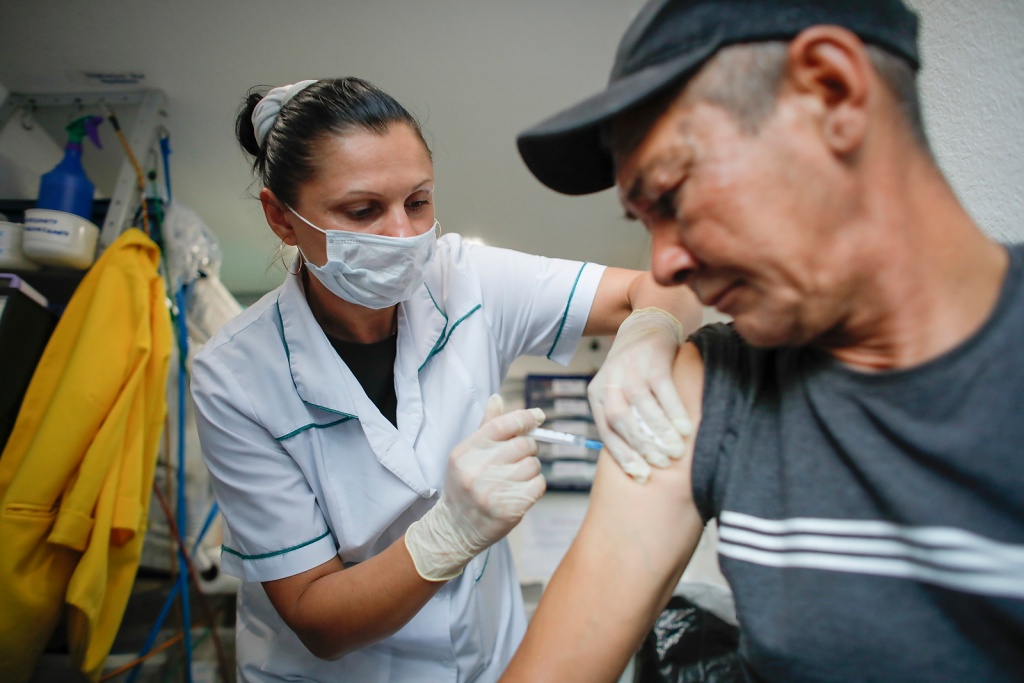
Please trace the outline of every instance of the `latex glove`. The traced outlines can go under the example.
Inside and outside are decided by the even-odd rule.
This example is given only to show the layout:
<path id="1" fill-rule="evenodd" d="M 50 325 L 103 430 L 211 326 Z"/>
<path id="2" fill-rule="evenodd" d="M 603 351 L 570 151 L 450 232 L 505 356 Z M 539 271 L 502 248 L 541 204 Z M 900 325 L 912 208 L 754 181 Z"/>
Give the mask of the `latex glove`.
<path id="1" fill-rule="evenodd" d="M 606 448 L 626 473 L 645 483 L 651 472 L 651 466 L 666 467 L 672 458 L 680 458 L 685 452 L 686 438 L 693 434 L 693 427 L 672 380 L 672 366 L 677 350 L 684 340 L 683 326 L 674 316 L 658 308 L 644 308 L 633 312 L 621 325 L 601 369 L 587 387 L 595 423 Z"/>
<path id="2" fill-rule="evenodd" d="M 418 572 L 426 580 L 442 581 L 457 577 L 473 557 L 506 535 L 545 491 L 546 486 L 536 454 L 537 442 L 524 435 L 544 422 L 544 413 L 539 409 L 517 410 L 503 415 L 503 402 L 499 394 L 489 397 L 481 427 L 452 451 L 446 471 L 445 488 L 436 505 L 406 531 L 405 542 Z"/>

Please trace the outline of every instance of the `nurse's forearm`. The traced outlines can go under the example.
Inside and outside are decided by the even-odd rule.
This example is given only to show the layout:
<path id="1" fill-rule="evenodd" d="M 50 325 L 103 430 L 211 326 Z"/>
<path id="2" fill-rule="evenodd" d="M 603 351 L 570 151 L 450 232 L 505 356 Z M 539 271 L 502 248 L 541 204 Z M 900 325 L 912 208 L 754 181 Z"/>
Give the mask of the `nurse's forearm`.
<path id="1" fill-rule="evenodd" d="M 263 584 L 269 598 L 281 616 L 312 654 L 323 659 L 334 659 L 390 636 L 406 624 L 445 583 L 425 581 L 417 572 L 401 537 L 381 554 L 345 570 L 338 558 L 302 574 Z"/>
<path id="2" fill-rule="evenodd" d="M 657 307 L 670 313 L 682 324 L 687 335 L 701 325 L 704 309 L 689 286 L 680 285 L 671 287 L 664 287 L 656 283 L 649 272 L 645 272 L 631 283 L 629 290 L 629 297 L 632 311 L 650 307 Z"/>
<path id="3" fill-rule="evenodd" d="M 690 288 L 685 286 L 663 287 L 655 283 L 649 272 L 609 267 L 605 271 L 599 284 L 584 331 L 584 335 L 610 335 L 615 333 L 619 326 L 632 311 L 649 307 L 657 307 L 669 312 L 681 322 L 687 334 L 701 325 L 703 308 Z"/>

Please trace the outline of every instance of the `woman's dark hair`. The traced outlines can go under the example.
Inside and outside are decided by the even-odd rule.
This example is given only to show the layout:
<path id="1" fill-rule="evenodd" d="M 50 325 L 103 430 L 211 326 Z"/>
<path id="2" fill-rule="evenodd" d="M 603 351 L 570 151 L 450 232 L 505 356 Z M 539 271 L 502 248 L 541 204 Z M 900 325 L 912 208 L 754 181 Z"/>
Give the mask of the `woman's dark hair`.
<path id="1" fill-rule="evenodd" d="M 299 185 L 313 176 L 316 146 L 323 139 L 358 129 L 367 130 L 383 135 L 395 123 L 404 123 L 415 131 L 429 154 L 430 150 L 423 136 L 419 122 L 395 99 L 372 84 L 359 78 L 348 77 L 337 79 L 322 79 L 303 89 L 284 105 L 261 146 L 257 143 L 252 118 L 253 111 L 265 93 L 265 88 L 255 88 L 250 91 L 236 120 L 236 135 L 243 150 L 254 158 L 253 169 L 260 181 L 285 203 L 296 204 Z"/>

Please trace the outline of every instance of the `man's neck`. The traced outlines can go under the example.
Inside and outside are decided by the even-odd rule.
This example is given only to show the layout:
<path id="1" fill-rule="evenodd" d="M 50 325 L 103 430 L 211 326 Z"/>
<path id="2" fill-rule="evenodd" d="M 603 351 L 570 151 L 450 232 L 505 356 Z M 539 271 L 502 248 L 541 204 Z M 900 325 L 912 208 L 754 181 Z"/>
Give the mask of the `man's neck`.
<path id="1" fill-rule="evenodd" d="M 889 178 L 868 208 L 872 225 L 865 237 L 874 243 L 867 249 L 865 286 L 854 294 L 858 300 L 836 338 L 820 340 L 838 360 L 860 370 L 875 371 L 912 367 L 941 356 L 969 338 L 988 320 L 999 298 L 1008 263 L 1007 251 L 984 235 L 956 199 L 955 194 L 929 159 L 922 157 L 901 167 L 902 176 Z"/>

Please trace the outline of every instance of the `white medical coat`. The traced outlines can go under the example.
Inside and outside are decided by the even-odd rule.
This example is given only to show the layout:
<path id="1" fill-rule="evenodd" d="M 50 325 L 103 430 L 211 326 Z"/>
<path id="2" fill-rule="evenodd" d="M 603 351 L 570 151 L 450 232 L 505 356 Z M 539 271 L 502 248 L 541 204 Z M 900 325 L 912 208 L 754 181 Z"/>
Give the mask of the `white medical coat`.
<path id="1" fill-rule="evenodd" d="M 195 357 L 192 381 L 200 439 L 224 521 L 223 570 L 244 580 L 239 596 L 236 641 L 241 681 L 284 680 L 386 682 L 496 681 L 526 630 L 521 594 L 508 544 L 503 540 L 473 560 L 459 577 L 447 583 L 408 624 L 392 636 L 332 662 L 311 655 L 272 607 L 259 582 L 287 577 L 318 566 L 337 554 L 347 566 L 369 559 L 393 543 L 438 500 L 450 450 L 479 426 L 487 398 L 498 391 L 512 361 L 520 355 L 545 355 L 564 364 L 570 360 L 584 328 L 604 267 L 461 243 L 457 234 L 443 236 L 423 287 L 399 306 L 396 364 L 397 428 L 383 417 L 331 345 L 308 308 L 299 276 L 294 276 L 222 328 Z"/>

